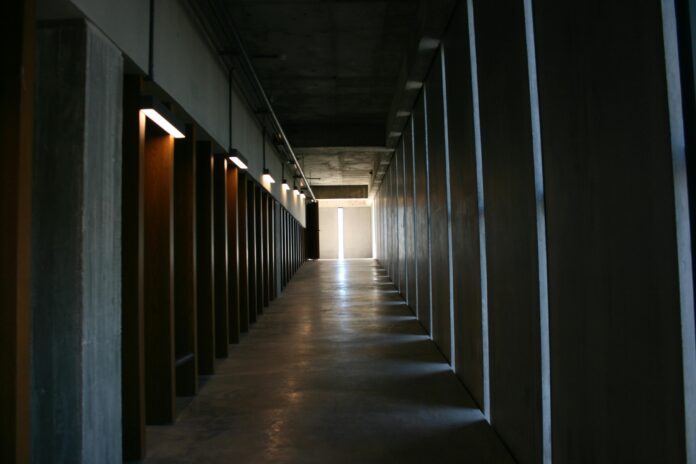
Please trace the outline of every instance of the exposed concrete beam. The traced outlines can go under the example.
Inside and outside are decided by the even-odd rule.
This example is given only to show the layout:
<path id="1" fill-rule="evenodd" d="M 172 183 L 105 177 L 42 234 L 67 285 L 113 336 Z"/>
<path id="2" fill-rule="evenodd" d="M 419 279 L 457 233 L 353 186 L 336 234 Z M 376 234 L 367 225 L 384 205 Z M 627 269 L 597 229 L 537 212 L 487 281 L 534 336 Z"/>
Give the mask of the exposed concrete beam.
<path id="1" fill-rule="evenodd" d="M 340 185 L 338 186 L 312 186 L 317 199 L 345 199 L 368 198 L 368 185 Z"/>

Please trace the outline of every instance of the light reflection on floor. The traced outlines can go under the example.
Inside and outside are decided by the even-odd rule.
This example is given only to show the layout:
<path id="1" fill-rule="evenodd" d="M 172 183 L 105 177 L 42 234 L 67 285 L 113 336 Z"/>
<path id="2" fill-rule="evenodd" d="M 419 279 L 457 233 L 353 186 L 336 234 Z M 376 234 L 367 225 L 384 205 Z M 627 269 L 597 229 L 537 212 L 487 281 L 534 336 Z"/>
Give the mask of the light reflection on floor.
<path id="1" fill-rule="evenodd" d="M 371 260 L 319 261 L 304 264 L 282 296 L 269 306 L 240 344 L 231 347 L 230 357 L 217 363 L 217 372 L 185 408 L 174 425 L 148 428 L 148 463 L 382 463 L 464 462 L 505 464 L 513 462 L 445 360 L 396 291 Z"/>

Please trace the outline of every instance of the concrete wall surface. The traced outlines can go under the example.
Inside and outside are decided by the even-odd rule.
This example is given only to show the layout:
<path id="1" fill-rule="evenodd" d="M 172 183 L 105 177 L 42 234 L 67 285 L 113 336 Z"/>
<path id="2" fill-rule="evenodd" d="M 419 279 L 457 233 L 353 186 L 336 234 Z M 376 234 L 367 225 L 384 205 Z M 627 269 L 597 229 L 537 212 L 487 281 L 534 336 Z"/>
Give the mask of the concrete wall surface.
<path id="1" fill-rule="evenodd" d="M 367 258 L 372 258 L 372 207 L 343 207 L 344 259 Z M 338 207 L 322 207 L 320 201 L 319 216 L 320 240 L 320 259 L 337 259 L 339 246 L 338 235 Z"/>
<path id="2" fill-rule="evenodd" d="M 337 207 L 327 207 L 329 208 L 320 207 L 319 212 L 319 229 L 320 251 L 320 259 L 338 259 L 338 228 Z"/>
<path id="3" fill-rule="evenodd" d="M 346 207 L 344 210 L 344 251 L 346 259 L 361 258 L 372 258 L 372 213 L 370 207 Z"/>
<path id="4" fill-rule="evenodd" d="M 131 0 L 115 2 L 107 0 L 39 0 L 37 6 L 39 18 L 43 20 L 74 18 L 87 18 L 144 74 L 152 67 L 152 82 L 159 92 L 163 91 L 173 101 L 175 113 L 181 107 L 183 120 L 197 124 L 216 145 L 216 151 L 226 151 L 231 148 L 238 148 L 249 161 L 249 173 L 260 183 L 263 169 L 262 130 L 253 110 L 249 107 L 235 81 L 230 95 L 229 73 L 183 1 L 154 0 L 152 63 L 149 58 L 150 38 L 150 2 Z M 283 191 L 280 186 L 283 159 L 271 142 L 266 143 L 266 165 L 276 179 L 276 184 L 263 186 L 304 226 L 305 220 L 304 201 Z"/>
<path id="5" fill-rule="evenodd" d="M 123 63 L 120 51 L 97 30 L 87 23 L 74 21 L 40 28 L 37 41 L 38 63 L 35 115 L 35 143 L 33 180 L 32 283 L 32 443 L 32 462 L 121 463 L 121 149 L 121 138 L 111 136 L 121 132 L 121 115 Z"/>

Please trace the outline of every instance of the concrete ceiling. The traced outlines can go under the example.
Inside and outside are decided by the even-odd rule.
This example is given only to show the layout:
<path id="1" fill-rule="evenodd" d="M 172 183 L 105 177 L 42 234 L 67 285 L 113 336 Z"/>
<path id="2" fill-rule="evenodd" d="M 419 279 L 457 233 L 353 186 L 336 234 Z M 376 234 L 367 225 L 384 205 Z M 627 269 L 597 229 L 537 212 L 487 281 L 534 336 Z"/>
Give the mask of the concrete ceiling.
<path id="1" fill-rule="evenodd" d="M 307 175 L 319 179 L 309 180 L 312 185 L 371 185 L 380 163 L 393 152 L 386 149 L 386 126 L 404 59 L 418 29 L 418 0 L 371 1 L 367 0 L 223 0 L 223 4 L 228 10 L 251 58 L 255 69 L 291 142 L 295 147 Z"/>
<path id="2" fill-rule="evenodd" d="M 379 161 L 382 157 L 391 155 L 393 150 L 382 147 L 301 147 L 295 149 L 306 174 L 309 178 L 311 185 L 370 185 L 373 176 L 379 167 Z"/>

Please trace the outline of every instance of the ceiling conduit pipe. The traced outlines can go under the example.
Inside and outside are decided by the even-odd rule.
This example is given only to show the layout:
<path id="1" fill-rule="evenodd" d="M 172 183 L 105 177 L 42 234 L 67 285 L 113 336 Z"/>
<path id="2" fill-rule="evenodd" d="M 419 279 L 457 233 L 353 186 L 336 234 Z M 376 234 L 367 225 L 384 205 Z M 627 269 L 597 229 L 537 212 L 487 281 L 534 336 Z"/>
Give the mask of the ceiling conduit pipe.
<path id="1" fill-rule="evenodd" d="M 317 200 L 296 156 L 280 123 L 268 97 L 255 71 L 251 61 L 242 43 L 241 38 L 236 30 L 232 28 L 231 32 L 237 47 L 238 48 L 247 72 L 254 86 L 257 90 L 271 118 L 273 123 L 281 137 L 283 144 L 292 158 L 292 161 L 304 182 L 305 185 L 311 196 L 312 200 Z"/>

